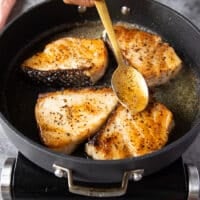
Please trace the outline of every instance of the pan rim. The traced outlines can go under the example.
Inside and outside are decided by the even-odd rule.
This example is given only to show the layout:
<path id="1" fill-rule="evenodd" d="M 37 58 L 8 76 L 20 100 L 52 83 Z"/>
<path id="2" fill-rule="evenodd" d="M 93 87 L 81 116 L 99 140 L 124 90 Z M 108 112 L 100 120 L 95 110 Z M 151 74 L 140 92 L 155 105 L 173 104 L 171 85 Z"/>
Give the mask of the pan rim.
<path id="1" fill-rule="evenodd" d="M 40 144 L 30 139 L 19 131 L 6 119 L 4 115 L 0 111 L 0 119 L 6 124 L 8 128 L 12 130 L 21 140 L 34 148 L 38 147 L 40 151 L 53 156 L 60 157 L 65 160 L 66 159 L 69 161 L 76 162 L 80 162 L 86 164 L 104 165 L 106 167 L 107 165 L 118 164 L 124 164 L 136 161 L 140 161 L 146 159 L 146 158 L 151 159 L 151 158 L 164 153 L 174 148 L 186 140 L 192 135 L 196 132 L 196 137 L 199 133 L 198 130 L 200 127 L 200 122 L 196 120 L 194 121 L 195 125 L 187 132 L 180 138 L 165 146 L 159 150 L 143 156 L 129 158 L 116 160 L 96 160 L 79 157 L 56 152 L 52 150 L 47 147 Z M 194 31 L 200 35 L 200 30 L 189 18 L 185 16 L 173 9 L 157 1 L 153 0 L 144 0 L 148 2 L 153 2 L 153 4 L 156 4 L 162 7 L 177 16 L 189 26 L 191 27 L 193 31 Z M 48 4 L 52 1 L 51 0 L 47 0 L 47 1 L 42 2 L 28 9 L 9 22 L 0 33 L 0 38 L 1 38 L 11 26 L 23 16 L 32 11 L 36 9 L 42 5 Z M 75 5 L 71 5 L 69 6 L 73 6 Z"/>

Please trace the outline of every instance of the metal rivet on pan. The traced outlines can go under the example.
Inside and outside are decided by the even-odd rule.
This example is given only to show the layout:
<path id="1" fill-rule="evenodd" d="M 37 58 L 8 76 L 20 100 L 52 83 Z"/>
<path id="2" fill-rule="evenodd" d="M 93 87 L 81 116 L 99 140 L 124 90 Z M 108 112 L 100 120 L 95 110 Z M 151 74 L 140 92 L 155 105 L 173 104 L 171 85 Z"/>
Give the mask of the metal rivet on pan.
<path id="1" fill-rule="evenodd" d="M 78 6 L 78 11 L 79 13 L 83 13 L 86 12 L 87 8 L 88 7 L 82 6 Z"/>
<path id="2" fill-rule="evenodd" d="M 131 9 L 130 8 L 126 6 L 122 6 L 121 8 L 121 12 L 124 16 L 125 15 L 129 14 Z"/>
<path id="3" fill-rule="evenodd" d="M 130 179 L 136 182 L 141 180 L 143 178 L 144 170 L 141 169 L 140 171 L 140 169 L 138 170 L 133 171 L 132 175 L 131 175 Z"/>
<path id="4" fill-rule="evenodd" d="M 64 176 L 65 172 L 64 172 L 60 169 L 55 169 L 54 174 L 56 176 L 59 178 L 65 177 Z"/>
<path id="5" fill-rule="evenodd" d="M 139 181 L 143 178 L 142 174 L 136 173 L 134 173 L 133 176 L 134 181 Z"/>

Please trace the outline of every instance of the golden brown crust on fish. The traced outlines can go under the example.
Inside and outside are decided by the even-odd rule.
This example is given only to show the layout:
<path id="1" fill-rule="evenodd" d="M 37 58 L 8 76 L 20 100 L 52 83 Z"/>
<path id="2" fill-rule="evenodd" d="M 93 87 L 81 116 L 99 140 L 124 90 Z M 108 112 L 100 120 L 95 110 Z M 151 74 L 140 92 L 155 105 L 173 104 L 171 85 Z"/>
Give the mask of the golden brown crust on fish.
<path id="1" fill-rule="evenodd" d="M 121 159 L 132 157 L 141 156 L 152 152 L 160 149 L 166 144 L 168 140 L 168 136 L 173 126 L 173 116 L 171 112 L 163 105 L 159 103 L 150 103 L 147 109 L 133 116 L 130 113 L 130 112 L 120 105 L 117 108 L 110 117 L 105 126 L 100 130 L 98 134 L 93 137 L 86 145 L 86 153 L 94 159 L 104 160 Z"/>
<path id="2" fill-rule="evenodd" d="M 65 37 L 52 42 L 47 45 L 42 52 L 37 53 L 23 62 L 21 67 L 24 72 L 33 79 L 48 84 L 56 84 L 66 86 L 80 86 L 91 85 L 97 82 L 104 74 L 108 64 L 108 55 L 107 50 L 104 43 L 101 39 L 93 39 L 75 38 Z"/>
<path id="3" fill-rule="evenodd" d="M 116 25 L 118 26 L 114 26 L 115 31 L 118 42 L 121 50 L 124 57 L 128 62 L 128 63 L 134 67 L 143 74 L 144 77 L 149 87 L 160 85 L 165 83 L 175 76 L 179 72 L 181 68 L 181 60 L 175 52 L 173 48 L 166 43 L 162 41 L 161 37 L 157 35 L 142 31 L 142 30 L 131 28 L 125 28 L 127 27 Z"/>
<path id="4" fill-rule="evenodd" d="M 37 101 L 35 108 L 35 114 L 37 123 L 40 130 L 40 133 L 43 143 L 49 147 L 56 150 L 63 151 L 66 153 L 71 153 L 76 147 L 78 145 L 98 131 L 102 126 L 105 122 L 108 116 L 117 105 L 117 100 L 111 88 L 106 88 L 97 89 L 91 88 L 86 88 L 84 89 L 72 89 L 61 91 L 48 93 L 40 96 Z"/>

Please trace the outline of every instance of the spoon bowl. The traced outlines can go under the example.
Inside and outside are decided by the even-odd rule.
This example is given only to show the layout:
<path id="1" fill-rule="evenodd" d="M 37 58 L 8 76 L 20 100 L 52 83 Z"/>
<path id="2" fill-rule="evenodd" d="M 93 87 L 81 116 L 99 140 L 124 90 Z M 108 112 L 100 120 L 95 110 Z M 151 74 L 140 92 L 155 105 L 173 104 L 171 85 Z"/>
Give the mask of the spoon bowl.
<path id="1" fill-rule="evenodd" d="M 112 76 L 111 82 L 112 88 L 116 94 L 117 97 L 121 104 L 129 110 L 133 115 L 144 110 L 148 103 L 149 96 L 148 89 L 146 83 L 146 82 L 141 74 L 137 70 L 132 67 L 128 66 L 121 66 L 120 64 L 114 72 Z"/>

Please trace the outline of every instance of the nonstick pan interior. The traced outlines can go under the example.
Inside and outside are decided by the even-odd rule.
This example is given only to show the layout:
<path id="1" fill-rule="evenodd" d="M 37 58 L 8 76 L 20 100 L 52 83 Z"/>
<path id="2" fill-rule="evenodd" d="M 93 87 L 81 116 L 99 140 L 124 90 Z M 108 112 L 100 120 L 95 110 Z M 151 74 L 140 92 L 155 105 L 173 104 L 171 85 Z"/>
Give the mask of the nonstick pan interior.
<path id="1" fill-rule="evenodd" d="M 26 45 L 22 47 L 20 51 L 12 61 L 9 67 L 9 72 L 6 78 L 5 98 L 5 102 L 4 102 L 6 114 L 12 124 L 27 137 L 36 142 L 40 143 L 39 131 L 36 124 L 34 113 L 34 109 L 38 95 L 44 93 L 51 91 L 61 90 L 65 88 L 47 86 L 30 81 L 21 71 L 20 66 L 24 59 L 38 51 L 41 51 L 47 43 L 61 37 L 69 36 L 76 37 L 100 37 L 103 30 L 102 24 L 98 21 L 94 21 L 92 22 L 85 22 L 78 24 L 70 25 L 70 24 L 59 26 L 49 30 L 43 34 L 31 41 Z M 175 117 L 175 128 L 171 134 L 169 139 L 169 143 L 181 137 L 190 129 L 197 112 L 198 100 L 197 85 L 198 77 L 195 72 L 191 67 L 192 63 L 185 63 L 182 71 L 177 77 L 165 85 L 152 89 L 152 95 L 159 101 L 165 104 L 169 108 L 171 109 Z M 115 60 L 111 51 L 109 51 L 109 64 L 108 69 L 105 75 L 95 86 L 110 85 L 110 80 L 112 73 L 116 66 Z M 85 157 L 84 148 L 83 150 L 83 144 L 73 155 Z M 140 25 L 135 25 L 143 29 L 145 28 Z M 146 29 L 146 31 L 151 31 L 150 29 Z"/>

